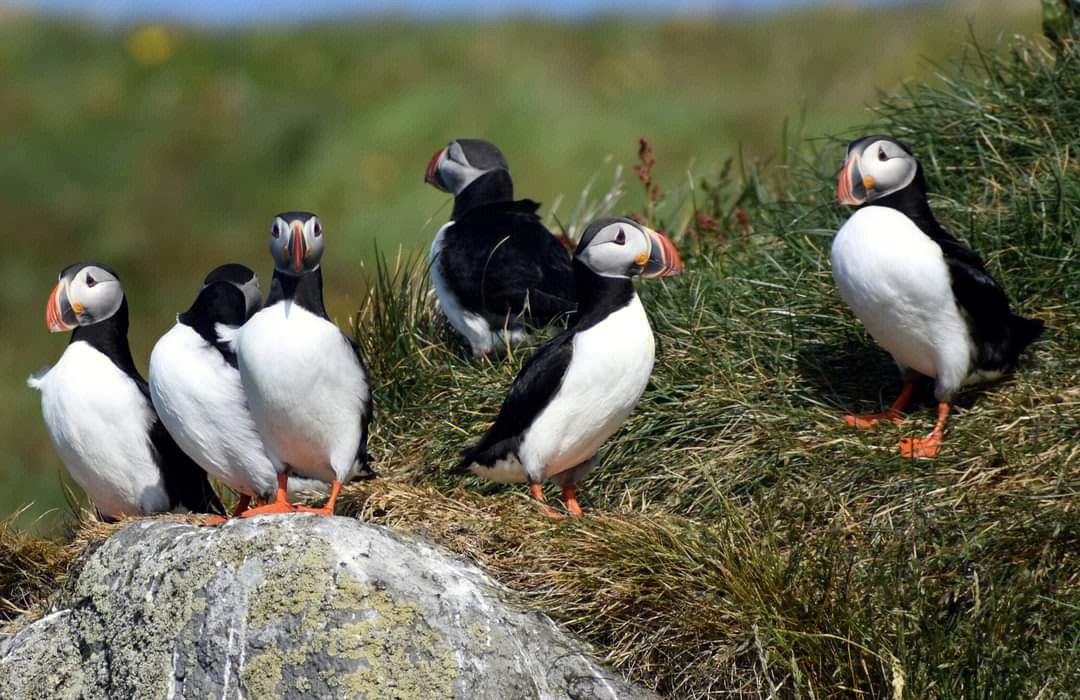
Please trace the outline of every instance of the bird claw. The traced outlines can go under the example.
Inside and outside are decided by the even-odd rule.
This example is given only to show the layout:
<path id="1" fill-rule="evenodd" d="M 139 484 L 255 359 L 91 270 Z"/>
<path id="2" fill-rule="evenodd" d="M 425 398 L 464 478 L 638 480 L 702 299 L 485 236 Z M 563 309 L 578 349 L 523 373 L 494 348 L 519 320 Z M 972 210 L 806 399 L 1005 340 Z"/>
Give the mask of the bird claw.
<path id="1" fill-rule="evenodd" d="M 898 449 L 903 456 L 909 458 L 931 458 L 937 456 L 940 451 L 942 441 L 939 437 L 932 435 L 925 438 L 904 438 L 898 444 Z"/>

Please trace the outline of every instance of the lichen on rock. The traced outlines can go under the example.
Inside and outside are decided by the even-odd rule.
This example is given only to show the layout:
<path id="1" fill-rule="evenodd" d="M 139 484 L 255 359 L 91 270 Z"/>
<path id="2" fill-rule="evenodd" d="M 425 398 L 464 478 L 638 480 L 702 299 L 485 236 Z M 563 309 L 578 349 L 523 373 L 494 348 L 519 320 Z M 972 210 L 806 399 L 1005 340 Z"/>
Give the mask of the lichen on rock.
<path id="1" fill-rule="evenodd" d="M 556 698 L 652 698 L 591 659 L 589 649 L 546 618 L 513 605 L 511 594 L 473 565 L 420 540 L 348 518 L 260 517 L 211 528 L 153 519 L 132 522 L 83 558 L 53 602 L 54 613 L 31 624 L 21 624 L 15 634 L 0 645 L 0 697 L 143 697 Z"/>

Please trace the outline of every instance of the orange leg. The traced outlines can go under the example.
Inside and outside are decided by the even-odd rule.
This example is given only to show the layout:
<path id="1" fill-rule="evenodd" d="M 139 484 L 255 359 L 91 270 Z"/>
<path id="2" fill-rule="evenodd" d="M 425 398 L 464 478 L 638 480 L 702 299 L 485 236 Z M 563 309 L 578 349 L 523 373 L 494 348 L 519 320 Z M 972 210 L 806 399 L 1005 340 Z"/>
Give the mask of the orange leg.
<path id="1" fill-rule="evenodd" d="M 334 509 L 338 495 L 342 487 L 342 482 L 336 479 L 331 482 L 331 493 L 326 503 L 321 508 L 312 508 L 298 505 L 297 510 L 301 512 L 332 516 L 334 513 Z"/>
<path id="2" fill-rule="evenodd" d="M 296 512 L 296 508 L 287 501 L 287 483 L 288 475 L 287 471 L 279 474 L 277 479 L 278 485 L 274 501 L 262 506 L 251 508 L 241 513 L 239 517 L 246 518 L 266 514 L 289 513 Z"/>
<path id="3" fill-rule="evenodd" d="M 582 510 L 577 499 L 577 490 L 575 485 L 571 484 L 564 484 L 562 488 L 562 495 L 567 509 L 572 517 L 582 517 Z"/>
<path id="4" fill-rule="evenodd" d="M 542 512 L 549 517 L 556 519 L 562 519 L 565 517 L 558 513 L 545 503 L 545 499 L 541 485 L 538 483 L 530 484 L 530 496 L 541 504 Z"/>
<path id="5" fill-rule="evenodd" d="M 936 456 L 939 452 L 943 440 L 945 425 L 951 410 L 951 403 L 943 401 L 938 404 L 936 424 L 933 430 L 926 438 L 903 438 L 898 445 L 899 450 L 903 456 L 913 458 L 927 458 Z"/>
<path id="6" fill-rule="evenodd" d="M 847 415 L 843 418 L 847 424 L 859 428 L 866 428 L 871 427 L 882 421 L 887 421 L 898 424 L 902 422 L 902 412 L 910 401 L 915 389 L 915 383 L 909 380 L 904 382 L 901 392 L 895 401 L 885 412 L 860 415 Z"/>

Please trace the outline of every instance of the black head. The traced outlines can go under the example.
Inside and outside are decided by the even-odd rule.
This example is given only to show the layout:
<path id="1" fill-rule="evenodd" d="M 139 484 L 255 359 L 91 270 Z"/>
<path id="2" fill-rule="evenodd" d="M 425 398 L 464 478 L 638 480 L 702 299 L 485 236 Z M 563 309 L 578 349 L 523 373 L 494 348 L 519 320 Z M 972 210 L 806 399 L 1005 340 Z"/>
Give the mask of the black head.
<path id="1" fill-rule="evenodd" d="M 508 164 L 500 150 L 489 142 L 478 139 L 458 139 L 451 142 L 444 148 L 436 152 L 430 160 L 425 173 L 425 181 L 441 190 L 457 195 L 481 175 L 495 171 L 509 172 Z"/>
<path id="2" fill-rule="evenodd" d="M 246 310 L 246 317 L 248 317 L 258 309 L 261 302 L 261 288 L 259 280 L 255 272 L 244 265 L 233 263 L 229 263 L 218 267 L 208 273 L 203 282 L 204 289 L 215 283 L 222 282 L 231 284 L 241 291 L 244 295 Z"/>

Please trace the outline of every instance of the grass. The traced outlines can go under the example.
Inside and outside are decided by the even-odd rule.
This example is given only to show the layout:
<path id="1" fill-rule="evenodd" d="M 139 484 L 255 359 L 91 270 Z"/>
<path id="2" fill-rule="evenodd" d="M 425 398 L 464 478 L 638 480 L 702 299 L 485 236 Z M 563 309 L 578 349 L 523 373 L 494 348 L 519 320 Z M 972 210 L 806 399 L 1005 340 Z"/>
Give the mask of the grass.
<path id="1" fill-rule="evenodd" d="M 1074 271 L 1080 221 L 1079 49 L 1050 52 L 1028 42 L 998 54 L 974 52 L 932 84 L 881 101 L 867 130 L 886 130 L 907 140 L 923 160 L 938 218 L 982 254 L 1021 312 L 1045 319 L 1048 330 L 1006 381 L 962 393 L 939 459 L 905 460 L 894 449 L 900 436 L 928 433 L 934 419 L 928 386 L 904 425 L 857 433 L 842 426 L 843 412 L 874 409 L 891 400 L 900 385 L 894 367 L 837 298 L 826 259 L 832 234 L 850 212 L 831 203 L 844 143 L 831 138 L 798 142 L 768 174 L 735 166 L 690 188 L 667 187 L 654 202 L 628 182 L 619 208 L 655 212 L 653 223 L 674 233 L 686 258 L 686 275 L 640 288 L 658 339 L 658 364 L 640 405 L 606 449 L 606 461 L 582 485 L 586 518 L 558 523 L 542 517 L 521 490 L 448 475 L 459 448 L 487 427 L 530 347 L 493 362 L 473 360 L 435 312 L 426 292 L 423 262 L 413 257 L 382 258 L 353 322 L 375 378 L 378 410 L 370 447 L 382 479 L 346 487 L 339 512 L 418 533 L 473 558 L 567 627 L 591 640 L 612 665 L 668 697 L 1070 698 L 1080 680 L 1080 446 L 1080 278 Z M 39 603 L 55 585 L 51 578 L 84 543 L 105 536 L 110 528 L 88 524 L 72 545 L 45 544 L 6 532 L 3 592 L 9 612 Z"/>
<path id="2" fill-rule="evenodd" d="M 486 136 L 505 150 L 521 193 L 543 202 L 545 214 L 577 221 L 577 192 L 605 189 L 618 163 L 633 161 L 633 143 L 648 133 L 660 156 L 655 175 L 670 187 L 694 172 L 713 178 L 729 155 L 741 151 L 747 161 L 782 161 L 776 139 L 787 119 L 813 134 L 845 129 L 863 119 L 877 89 L 932 77 L 932 62 L 951 58 L 971 32 L 988 45 L 1013 32 L 1038 32 L 1037 4 L 984 0 L 974 4 L 855 11 L 837 8 L 748 18 L 652 21 L 613 19 L 570 25 L 538 20 L 417 24 L 395 21 L 219 32 L 180 27 L 102 28 L 8 14 L 0 18 L 0 196 L 4 255 L 0 257 L 0 418 L 0 514 L 34 503 L 15 526 L 56 535 L 68 511 L 60 462 L 41 421 L 39 396 L 25 387 L 25 377 L 57 359 L 66 339 L 42 332 L 42 304 L 58 271 L 77 259 L 102 259 L 119 272 L 130 298 L 132 350 L 140 366 L 156 339 L 189 303 L 204 272 L 225 261 L 245 262 L 266 276 L 265 222 L 278 211 L 302 208 L 319 212 L 332 243 L 326 259 L 327 307 L 342 321 L 362 303 L 375 265 L 374 250 L 415 252 L 427 243 L 450 210 L 446 196 L 423 184 L 421 173 L 433 151 L 455 136 Z M 858 40 L 871 27 L 887 28 L 871 42 Z"/>

